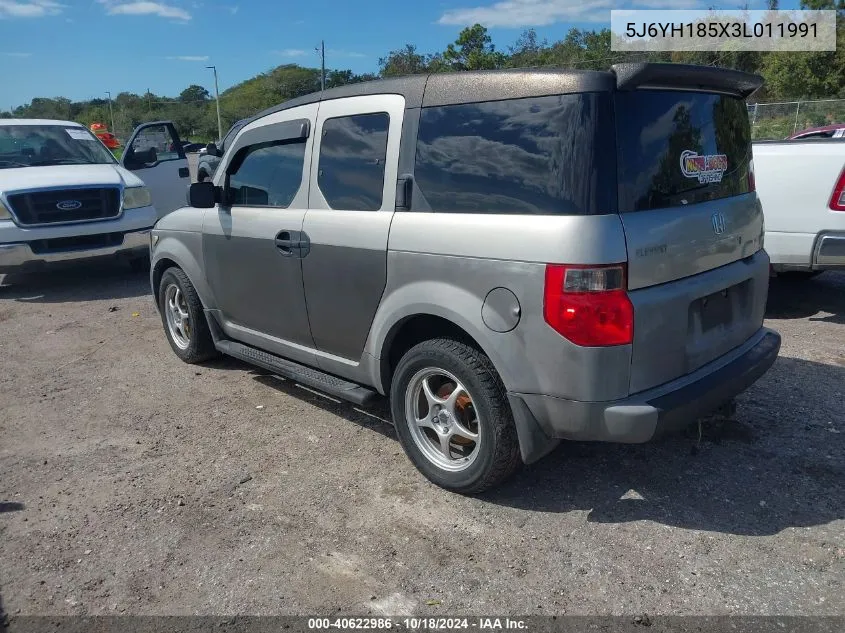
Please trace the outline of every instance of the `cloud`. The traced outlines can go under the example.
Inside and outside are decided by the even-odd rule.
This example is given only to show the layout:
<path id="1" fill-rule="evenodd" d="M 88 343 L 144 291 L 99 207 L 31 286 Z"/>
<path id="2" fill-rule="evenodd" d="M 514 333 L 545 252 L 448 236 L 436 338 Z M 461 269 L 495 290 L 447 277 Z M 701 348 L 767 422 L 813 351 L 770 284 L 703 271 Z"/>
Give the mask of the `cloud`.
<path id="1" fill-rule="evenodd" d="M 27 58 L 32 56 L 32 53 L 26 52 L 0 52 L 0 56 L 8 57 L 21 58 Z"/>
<path id="2" fill-rule="evenodd" d="M 237 14 L 239 10 L 239 5 L 234 5 L 229 7 L 228 8 L 229 12 L 233 15 Z"/>
<path id="3" fill-rule="evenodd" d="M 122 2 L 114 0 L 96 0 L 106 7 L 106 12 L 110 15 L 133 15 L 138 16 L 149 15 L 185 21 L 191 20 L 191 15 L 183 9 L 165 4 L 150 1 Z"/>
<path id="4" fill-rule="evenodd" d="M 185 56 L 167 56 L 166 59 L 173 60 L 185 61 L 196 62 L 200 62 L 209 61 L 209 55 L 201 56 L 183 55 Z"/>
<path id="5" fill-rule="evenodd" d="M 438 24 L 465 26 L 479 23 L 489 27 L 520 28 L 534 26 L 544 26 L 562 22 L 605 22 L 609 20 L 609 10 L 614 8 L 615 0 L 501 0 L 488 5 L 453 9 L 445 12 L 438 20 Z M 700 0 L 643 0 L 636 3 L 649 8 L 686 8 L 698 6 Z"/>
<path id="6" fill-rule="evenodd" d="M 30 0 L 26 1 L 8 0 L 0 0 L 0 19 L 7 18 L 35 18 L 56 15 L 62 12 L 66 6 L 52 0 Z"/>
<path id="7" fill-rule="evenodd" d="M 284 57 L 300 57 L 306 55 L 307 51 L 303 49 L 286 49 L 278 51 L 272 51 L 275 53 Z"/>

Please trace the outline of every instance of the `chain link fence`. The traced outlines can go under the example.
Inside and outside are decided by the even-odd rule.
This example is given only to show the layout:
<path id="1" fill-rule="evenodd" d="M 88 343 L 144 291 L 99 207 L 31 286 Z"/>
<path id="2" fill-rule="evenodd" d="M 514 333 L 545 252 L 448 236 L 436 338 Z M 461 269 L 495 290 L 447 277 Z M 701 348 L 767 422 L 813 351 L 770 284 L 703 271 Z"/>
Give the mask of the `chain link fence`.
<path id="1" fill-rule="evenodd" d="M 753 140 L 773 140 L 784 139 L 796 132 L 812 127 L 816 127 L 840 123 L 845 123 L 845 99 L 827 99 L 825 100 L 781 102 L 777 103 L 749 103 L 747 107 L 751 123 Z"/>

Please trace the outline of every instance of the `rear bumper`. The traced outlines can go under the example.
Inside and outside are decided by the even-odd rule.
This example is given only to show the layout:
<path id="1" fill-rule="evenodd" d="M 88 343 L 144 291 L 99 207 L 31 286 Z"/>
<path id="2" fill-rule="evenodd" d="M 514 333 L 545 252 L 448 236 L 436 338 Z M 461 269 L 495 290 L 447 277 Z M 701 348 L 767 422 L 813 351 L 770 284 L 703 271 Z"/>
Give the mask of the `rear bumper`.
<path id="1" fill-rule="evenodd" d="M 741 346 L 685 376 L 660 386 L 617 401 L 605 402 L 583 402 L 535 394 L 509 394 L 517 424 L 530 429 L 533 425 L 552 442 L 556 439 L 634 443 L 646 442 L 665 432 L 678 429 L 715 410 L 723 403 L 745 390 L 765 373 L 777 359 L 781 341 L 780 335 L 766 328 L 762 328 Z M 531 443 L 541 448 L 542 442 L 535 437 Z M 530 461 L 531 456 L 524 453 L 523 460 Z"/>
<path id="2" fill-rule="evenodd" d="M 775 272 L 845 269 L 845 231 L 824 231 L 819 233 L 766 233 L 765 242 L 765 247 L 770 256 L 772 267 Z"/>
<path id="3" fill-rule="evenodd" d="M 131 258 L 148 255 L 150 247 L 150 233 L 152 227 L 141 229 L 124 233 L 122 243 L 118 245 L 101 248 L 91 248 L 75 250 L 67 250 L 45 253 L 37 253 L 33 252 L 28 242 L 22 242 L 6 244 L 0 244 L 0 274 L 16 273 L 32 271 L 54 263 L 83 260 L 95 257 L 104 257 L 113 256 Z"/>
<path id="4" fill-rule="evenodd" d="M 845 268 L 845 233 L 823 233 L 818 236 L 814 253 L 814 269 L 819 270 L 834 268 Z"/>

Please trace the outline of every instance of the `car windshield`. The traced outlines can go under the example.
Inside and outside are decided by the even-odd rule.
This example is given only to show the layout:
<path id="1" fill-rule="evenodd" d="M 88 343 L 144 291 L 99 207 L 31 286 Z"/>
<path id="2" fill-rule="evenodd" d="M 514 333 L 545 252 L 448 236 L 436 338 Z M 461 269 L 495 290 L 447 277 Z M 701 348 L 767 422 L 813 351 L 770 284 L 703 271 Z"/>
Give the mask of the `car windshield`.
<path id="1" fill-rule="evenodd" d="M 59 125 L 0 125 L 0 169 L 41 166 L 99 164 L 115 164 L 115 159 L 99 140 L 85 128 Z"/>

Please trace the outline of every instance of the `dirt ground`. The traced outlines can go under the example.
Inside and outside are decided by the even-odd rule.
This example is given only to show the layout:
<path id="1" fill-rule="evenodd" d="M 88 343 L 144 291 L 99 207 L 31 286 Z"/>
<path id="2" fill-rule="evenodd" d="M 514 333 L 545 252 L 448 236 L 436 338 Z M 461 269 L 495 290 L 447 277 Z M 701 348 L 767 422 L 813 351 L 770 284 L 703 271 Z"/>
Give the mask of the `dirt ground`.
<path id="1" fill-rule="evenodd" d="M 424 481 L 404 456 L 383 407 L 365 411 L 320 396 L 229 359 L 194 367 L 181 363 L 168 347 L 144 277 L 120 265 L 97 265 L 2 280 L 0 298 L 0 589 L 7 614 L 637 614 L 845 614 L 845 274 L 828 273 L 806 283 L 773 282 L 767 324 L 784 335 L 781 356 L 769 374 L 740 398 L 735 420 L 706 424 L 700 441 L 697 433 L 639 446 L 566 444 L 498 489 L 475 499 L 451 494 Z"/>

